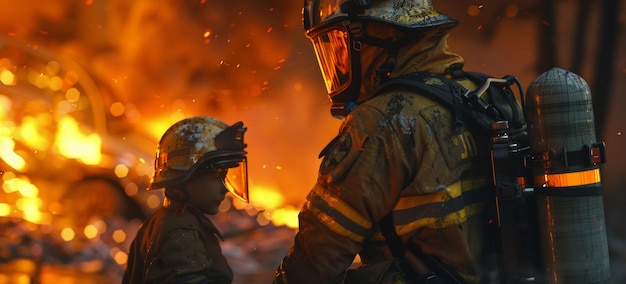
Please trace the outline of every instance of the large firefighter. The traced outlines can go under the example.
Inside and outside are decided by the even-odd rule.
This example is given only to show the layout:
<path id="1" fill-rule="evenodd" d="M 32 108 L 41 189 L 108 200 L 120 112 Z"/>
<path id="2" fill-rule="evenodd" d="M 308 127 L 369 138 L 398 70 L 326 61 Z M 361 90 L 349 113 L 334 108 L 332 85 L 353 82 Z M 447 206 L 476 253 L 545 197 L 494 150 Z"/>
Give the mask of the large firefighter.
<path id="1" fill-rule="evenodd" d="M 571 170 L 559 164 L 557 170 L 543 166 L 562 157 L 530 152 L 524 112 L 516 100 L 512 86 L 517 85 L 520 95 L 522 91 L 518 80 L 510 76 L 499 79 L 463 70 L 463 58 L 449 50 L 447 45 L 448 31 L 458 23 L 435 9 L 428 0 L 304 0 L 303 18 L 306 34 L 312 41 L 332 105 L 331 115 L 344 119 L 337 136 L 322 151 L 318 180 L 308 195 L 299 215 L 299 229 L 292 248 L 277 269 L 275 283 L 508 283 L 581 281 L 591 283 L 607 281 L 601 263 L 602 272 L 591 271 L 585 281 L 561 268 L 581 259 L 562 263 L 560 257 L 553 259 L 550 267 L 547 254 L 541 255 L 541 249 L 562 253 L 582 238 L 573 238 L 564 249 L 554 238 L 551 244 L 540 245 L 536 213 L 542 213 L 547 217 L 539 220 L 550 224 L 550 204 L 567 207 L 568 202 L 550 196 L 554 191 L 546 180 L 559 177 L 561 172 Z M 533 174 L 544 178 L 533 178 L 539 187 L 547 188 L 536 209 L 531 184 Z M 582 165 L 586 176 L 593 175 L 600 160 L 592 157 L 591 164 Z M 573 227 L 568 224 L 562 227 L 552 224 L 545 236 L 559 237 L 559 229 Z M 599 257 L 586 259 L 605 261 L 601 243 L 595 248 Z M 593 143 L 590 152 L 603 153 L 603 148 Z M 573 185 L 599 182 L 592 177 Z M 598 186 L 592 186 L 595 195 L 592 201 L 597 202 Z M 361 265 L 353 269 L 357 255 Z M 557 215 L 566 215 L 571 212 L 561 211 Z M 584 198 L 578 204 L 591 201 Z"/>
<path id="2" fill-rule="evenodd" d="M 475 89 L 476 85 L 463 74 L 463 57 L 450 51 L 447 44 L 448 32 L 458 22 L 434 9 L 429 1 L 305 1 L 303 13 L 306 35 L 312 40 L 331 101 L 333 116 L 345 117 L 338 135 L 321 153 L 322 160 L 317 180 L 299 214 L 300 226 L 292 249 L 282 262 L 277 272 L 277 283 L 339 283 L 367 283 L 385 277 L 384 283 L 434 283 L 438 281 L 497 282 L 497 269 L 494 209 L 486 194 L 490 181 L 489 163 L 479 145 L 486 142 L 487 137 L 481 137 L 450 108 L 435 98 L 407 87 L 377 91 L 386 81 L 419 71 L 442 75 L 458 83 L 447 88 L 456 88 L 458 92 Z M 344 274 L 358 254 L 363 266 Z M 445 85 L 440 77 L 430 77 L 426 80 L 432 85 Z M 418 248 L 415 253 L 408 246 Z"/>

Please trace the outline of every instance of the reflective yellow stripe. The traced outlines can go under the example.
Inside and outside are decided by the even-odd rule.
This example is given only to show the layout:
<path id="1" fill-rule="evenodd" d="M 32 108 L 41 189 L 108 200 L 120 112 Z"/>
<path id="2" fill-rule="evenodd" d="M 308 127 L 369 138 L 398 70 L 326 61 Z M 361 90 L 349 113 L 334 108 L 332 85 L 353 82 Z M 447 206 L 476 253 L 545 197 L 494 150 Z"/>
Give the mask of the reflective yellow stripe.
<path id="1" fill-rule="evenodd" d="M 464 222 L 467 218 L 476 214 L 484 209 L 485 202 L 483 201 L 469 206 L 464 209 L 459 211 L 466 211 L 464 212 L 455 212 L 446 216 L 441 223 L 438 218 L 423 218 L 415 221 L 415 222 L 407 224 L 394 226 L 396 227 L 396 232 L 401 236 L 422 227 L 439 228 L 447 226 L 451 224 L 455 225 Z M 374 240 L 383 240 L 385 239 L 381 232 L 376 232 L 371 238 Z"/>
<path id="2" fill-rule="evenodd" d="M 316 216 L 316 218 L 332 231 L 339 235 L 347 237 L 351 239 L 356 242 L 363 242 L 365 238 L 357 234 L 346 228 L 337 222 L 331 217 L 317 208 L 313 207 L 310 207 L 311 212 Z"/>
<path id="3" fill-rule="evenodd" d="M 396 210 L 401 210 L 415 207 L 431 203 L 439 203 L 443 202 L 448 199 L 446 190 L 442 190 L 440 191 L 426 195 L 411 196 L 405 197 L 401 197 L 396 204 L 393 209 Z"/>
<path id="4" fill-rule="evenodd" d="M 541 185 L 545 185 L 549 187 L 565 187 L 585 185 L 599 183 L 601 179 L 600 176 L 600 170 L 598 169 L 586 170 L 588 171 L 566 173 L 556 174 L 547 174 L 540 176 L 535 176 L 535 183 Z"/>
<path id="5" fill-rule="evenodd" d="M 411 208 L 430 203 L 439 203 L 458 197 L 462 194 L 462 191 L 469 191 L 486 185 L 487 179 L 483 177 L 479 177 L 474 179 L 459 181 L 447 187 L 446 190 L 441 190 L 432 194 L 403 197 L 400 198 L 394 208 L 394 210 L 401 210 Z"/>
<path id="6" fill-rule="evenodd" d="M 407 224 L 398 226 L 394 226 L 396 227 L 396 231 L 399 236 L 401 236 L 422 227 L 437 227 L 433 225 L 439 221 L 439 219 L 437 218 L 424 218 L 416 220 L 414 222 Z"/>
<path id="7" fill-rule="evenodd" d="M 316 187 L 315 194 L 325 201 L 330 207 L 336 210 L 341 214 L 349 218 L 353 222 L 362 227 L 368 229 L 372 227 L 372 223 L 368 219 L 364 217 L 351 207 L 345 203 L 340 199 L 325 190 L 321 187 Z"/>
<path id="8" fill-rule="evenodd" d="M 468 191 L 485 187 L 487 180 L 484 176 L 475 179 L 459 181 L 447 187 L 446 190 L 441 190 L 432 194 L 415 196 L 401 197 L 393 210 L 405 210 L 434 203 L 442 203 L 460 197 L 463 191 Z M 468 216 L 472 216 L 483 209 L 485 202 L 483 201 L 468 205 L 463 208 L 448 214 L 440 218 L 429 217 L 421 218 L 406 224 L 397 225 L 396 229 L 399 235 L 405 234 L 422 227 L 441 228 L 462 223 L 466 221 Z"/>
<path id="9" fill-rule="evenodd" d="M 427 218 L 419 219 L 411 223 L 403 225 L 396 226 L 396 230 L 399 235 L 403 235 L 408 233 L 421 227 L 440 228 L 444 228 L 453 225 L 461 224 L 467 220 L 466 209 L 462 209 L 447 215 L 442 218 Z"/>
<path id="10" fill-rule="evenodd" d="M 453 198 L 457 197 L 461 195 L 461 182 L 456 182 L 448 187 L 446 190 L 442 190 L 426 195 L 422 195 L 403 197 L 400 198 L 394 207 L 394 210 L 401 210 L 415 207 L 431 203 L 440 203 Z"/>
<path id="11" fill-rule="evenodd" d="M 485 209 L 485 205 L 486 201 L 482 201 L 477 203 L 471 204 L 465 207 L 466 213 L 468 217 L 474 216 L 475 215 L 480 212 L 481 212 Z"/>

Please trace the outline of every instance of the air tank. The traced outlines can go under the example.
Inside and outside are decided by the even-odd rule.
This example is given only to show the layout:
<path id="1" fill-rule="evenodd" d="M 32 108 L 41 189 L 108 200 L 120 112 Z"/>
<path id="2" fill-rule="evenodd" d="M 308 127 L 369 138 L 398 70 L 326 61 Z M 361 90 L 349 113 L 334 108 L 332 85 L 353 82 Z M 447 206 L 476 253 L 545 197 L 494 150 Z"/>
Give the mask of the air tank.
<path id="1" fill-rule="evenodd" d="M 597 141 L 595 130 L 592 97 L 589 87 L 583 78 L 569 71 L 555 67 L 534 79 L 527 89 L 524 109 L 528 125 L 528 132 L 530 140 L 530 157 L 526 159 L 527 167 L 532 168 L 532 183 L 536 200 L 543 270 L 547 283 L 610 283 L 610 270 L 600 170 L 600 164 L 605 162 L 605 144 Z"/>

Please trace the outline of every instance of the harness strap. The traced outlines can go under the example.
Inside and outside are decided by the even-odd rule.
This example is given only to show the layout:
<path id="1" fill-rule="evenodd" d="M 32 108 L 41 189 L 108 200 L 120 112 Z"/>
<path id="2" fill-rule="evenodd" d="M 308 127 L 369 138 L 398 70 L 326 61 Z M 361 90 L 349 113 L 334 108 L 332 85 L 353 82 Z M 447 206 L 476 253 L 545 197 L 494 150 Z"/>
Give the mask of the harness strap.
<path id="1" fill-rule="evenodd" d="M 505 120 L 509 122 L 513 129 L 522 129 L 525 125 L 524 119 L 521 112 L 518 108 L 515 98 L 508 87 L 513 84 L 519 84 L 516 77 L 510 76 L 492 81 L 490 76 L 476 72 L 467 72 L 459 71 L 454 73 L 456 79 L 466 78 L 479 85 L 490 84 L 485 87 L 486 91 L 491 92 L 490 99 L 494 100 L 494 103 L 489 103 L 482 99 L 481 95 L 465 88 L 455 80 L 440 74 L 425 72 L 416 72 L 390 79 L 380 85 L 374 96 L 395 89 L 406 87 L 412 88 L 424 94 L 429 95 L 453 110 L 455 121 L 455 131 L 459 131 L 461 126 L 467 121 L 474 121 L 483 133 L 492 134 L 492 122 Z M 466 75 L 462 77 L 460 72 Z"/>
<path id="2" fill-rule="evenodd" d="M 432 272 L 420 275 L 410 267 L 404 255 L 407 247 L 398 236 L 395 230 L 392 212 L 390 212 L 379 221 L 379 227 L 389 246 L 391 252 L 394 257 L 400 260 L 400 265 L 403 270 L 411 279 L 420 280 L 419 283 L 434 284 L 442 284 L 446 283 L 457 284 L 463 284 L 467 283 L 463 278 L 454 271 L 448 269 L 432 256 L 424 254 L 418 246 L 412 243 L 408 244 L 410 251 L 432 270 Z"/>

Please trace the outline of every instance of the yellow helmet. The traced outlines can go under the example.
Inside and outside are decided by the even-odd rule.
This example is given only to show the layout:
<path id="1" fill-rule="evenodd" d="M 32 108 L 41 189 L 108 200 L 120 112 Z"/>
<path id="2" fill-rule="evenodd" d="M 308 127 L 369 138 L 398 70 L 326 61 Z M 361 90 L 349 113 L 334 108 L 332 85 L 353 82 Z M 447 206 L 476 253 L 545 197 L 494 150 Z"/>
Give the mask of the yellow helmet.
<path id="1" fill-rule="evenodd" d="M 348 17 L 381 21 L 394 25 L 407 28 L 427 28 L 444 25 L 453 24 L 457 24 L 457 21 L 437 11 L 433 6 L 431 0 L 304 0 L 303 21 L 304 27 L 307 32 L 311 29 L 332 21 L 342 18 L 347 19 Z"/>
<path id="2" fill-rule="evenodd" d="M 302 12 L 303 16 L 303 23 L 306 35 L 312 41 L 327 89 L 329 97 L 333 104 L 330 112 L 335 116 L 344 116 L 358 99 L 361 86 L 361 63 L 360 54 L 362 43 L 390 50 L 396 50 L 401 46 L 410 42 L 416 38 L 415 34 L 427 29 L 438 27 L 445 28 L 455 26 L 458 22 L 444 14 L 438 12 L 433 6 L 431 0 L 305 0 Z M 387 39 L 371 37 L 365 32 L 368 23 L 381 23 L 403 31 L 406 35 L 404 39 L 394 41 Z"/>
<path id="3" fill-rule="evenodd" d="M 243 136 L 246 130 L 241 121 L 230 126 L 214 118 L 206 116 L 198 116 L 184 119 L 172 125 L 162 136 L 157 149 L 154 165 L 155 171 L 147 190 L 180 186 L 196 175 L 221 169 L 228 169 L 225 185 L 230 192 L 242 201 L 248 202 L 247 158 L 244 149 L 247 145 L 243 142 Z"/>

